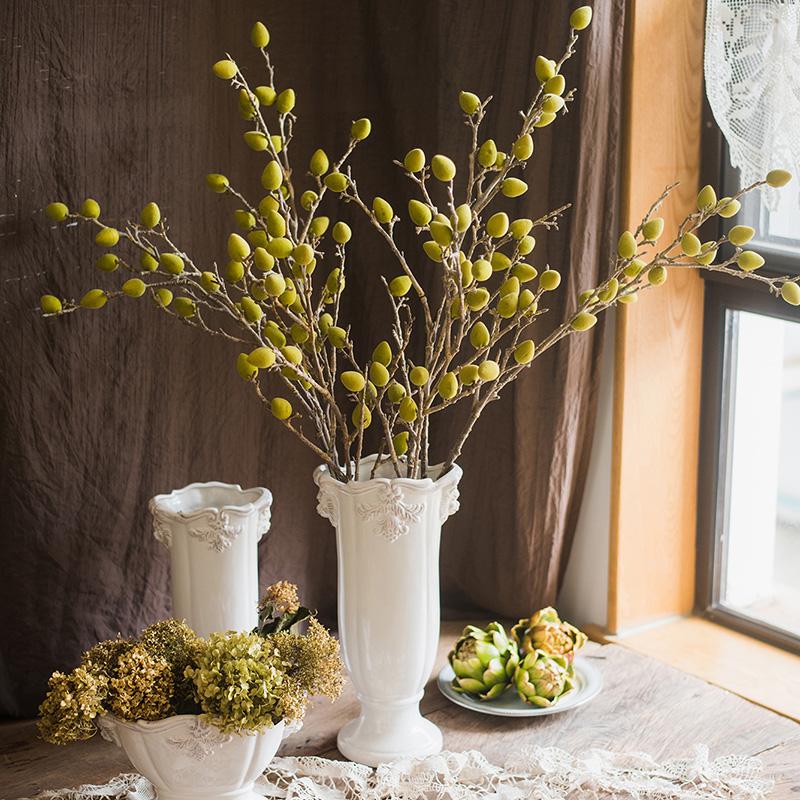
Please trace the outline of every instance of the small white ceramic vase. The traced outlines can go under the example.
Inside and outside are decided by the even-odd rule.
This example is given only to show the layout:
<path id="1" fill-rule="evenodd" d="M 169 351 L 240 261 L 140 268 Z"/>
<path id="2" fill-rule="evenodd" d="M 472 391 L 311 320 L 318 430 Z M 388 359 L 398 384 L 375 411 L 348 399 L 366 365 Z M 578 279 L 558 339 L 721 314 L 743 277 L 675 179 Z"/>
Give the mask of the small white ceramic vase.
<path id="1" fill-rule="evenodd" d="M 124 750 L 135 769 L 153 784 L 160 800 L 262 800 L 262 796 L 254 790 L 254 783 L 267 767 L 277 751 L 283 738 L 294 731 L 281 722 L 260 734 L 229 734 L 203 722 L 198 715 L 179 715 L 156 721 L 127 721 L 108 714 L 99 719 L 100 734 Z"/>
<path id="2" fill-rule="evenodd" d="M 374 479 L 369 478 L 376 456 L 361 461 L 362 480 L 345 484 L 332 477 L 324 465 L 313 473 L 318 487 L 318 512 L 332 523 L 337 532 L 339 633 L 343 659 L 360 701 L 360 716 L 340 729 L 336 744 L 346 758 L 372 766 L 406 757 L 424 757 L 442 750 L 441 730 L 420 715 L 419 704 L 436 658 L 440 623 L 439 550 L 442 523 L 459 508 L 457 486 L 463 471 L 456 465 L 439 477 L 440 468 L 430 469 L 436 480 L 395 478 L 391 464 L 380 466 Z"/>
<path id="3" fill-rule="evenodd" d="M 214 632 L 233 630 L 248 631 L 256 627 L 258 620 L 258 542 L 270 527 L 272 495 L 267 489 L 259 487 L 243 490 L 238 485 L 210 482 L 191 484 L 182 489 L 153 497 L 149 505 L 153 518 L 153 535 L 170 551 L 173 617 L 184 620 L 200 636 L 205 637 Z"/>

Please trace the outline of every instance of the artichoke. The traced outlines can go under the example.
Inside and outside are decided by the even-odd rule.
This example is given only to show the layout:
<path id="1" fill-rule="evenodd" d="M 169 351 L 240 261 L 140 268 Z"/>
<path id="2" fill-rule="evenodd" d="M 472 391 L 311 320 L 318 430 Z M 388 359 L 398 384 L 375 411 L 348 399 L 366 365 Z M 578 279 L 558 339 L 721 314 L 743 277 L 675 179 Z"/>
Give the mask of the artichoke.
<path id="1" fill-rule="evenodd" d="M 574 688 L 572 669 L 565 657 L 558 655 L 549 655 L 541 650 L 534 650 L 527 654 L 516 668 L 513 680 L 519 696 L 524 702 L 541 707 L 548 707 L 565 694 Z"/>
<path id="2" fill-rule="evenodd" d="M 452 684 L 454 689 L 459 692 L 477 696 L 482 700 L 491 700 L 501 695 L 510 684 L 511 678 L 519 663 L 519 654 L 515 643 L 510 639 L 502 625 L 497 622 L 492 622 L 484 629 L 471 625 L 466 627 L 449 655 L 449 661 L 456 675 Z"/>
<path id="3" fill-rule="evenodd" d="M 561 620 L 556 610 L 551 607 L 546 607 L 536 612 L 528 619 L 523 619 L 511 629 L 511 634 L 518 646 L 522 657 L 537 650 L 552 656 L 563 656 L 570 666 L 574 659 L 574 653 L 584 645 L 587 639 L 586 635 L 569 623 Z"/>

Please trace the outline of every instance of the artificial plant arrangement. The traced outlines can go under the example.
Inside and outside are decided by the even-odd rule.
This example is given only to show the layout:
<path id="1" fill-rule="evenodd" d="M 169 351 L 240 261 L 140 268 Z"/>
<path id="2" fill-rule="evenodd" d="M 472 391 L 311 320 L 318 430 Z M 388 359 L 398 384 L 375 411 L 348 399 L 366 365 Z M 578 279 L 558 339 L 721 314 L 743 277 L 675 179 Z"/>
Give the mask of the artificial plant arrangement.
<path id="1" fill-rule="evenodd" d="M 430 426 L 436 415 L 464 402 L 470 410 L 446 451 L 434 459 L 443 461 L 442 474 L 456 461 L 479 416 L 514 379 L 563 338 L 590 330 L 601 313 L 620 304 L 634 303 L 643 289 L 665 283 L 671 270 L 701 268 L 763 283 L 790 304 L 800 305 L 798 279 L 758 274 L 765 259 L 745 247 L 756 231 L 738 224 L 721 237 L 704 240 L 699 231 L 713 217 L 733 217 L 740 208 L 740 197 L 762 186 L 783 187 L 792 176 L 780 169 L 729 197 L 718 198 L 711 185 L 701 189 L 696 208 L 667 236 L 657 211 L 674 186 L 657 198 L 635 229 L 622 232 L 607 279 L 577 296 L 566 318 L 538 334 L 549 296 L 562 282 L 559 270 L 535 265 L 536 232 L 556 228 L 568 205 L 532 218 L 510 218 L 503 205 L 528 191 L 524 175 L 543 129 L 560 120 L 576 95 L 561 73 L 593 15 L 590 6 L 572 11 L 567 45 L 557 60 L 538 55 L 534 65 L 538 88 L 520 112 L 520 126 L 513 140 L 500 145 L 481 129 L 491 99 L 463 90 L 458 99 L 472 145 L 462 168 L 441 152 L 430 158 L 417 146 L 396 162 L 414 190 L 405 215 L 419 237 L 419 250 L 403 252 L 396 233 L 401 217 L 386 197 L 363 197 L 348 161 L 372 131 L 369 118 L 355 120 L 342 150 L 332 157 L 317 148 L 301 175 L 290 162 L 297 99 L 293 89 L 278 87 L 269 53 L 270 31 L 259 21 L 252 28 L 250 40 L 264 58 L 266 81 L 252 84 L 229 55 L 213 65 L 213 73 L 236 91 L 239 111 L 246 124 L 244 143 L 264 159 L 258 167 L 265 196 L 250 201 L 221 173 L 206 176 L 208 189 L 235 201 L 225 263 L 189 254 L 174 238 L 154 201 L 119 229 L 103 221 L 99 203 L 87 198 L 75 212 L 59 201 L 45 208 L 49 220 L 87 222 L 104 252 L 96 261 L 100 272 L 127 275 L 113 288 L 90 288 L 76 302 L 48 294 L 40 300 L 45 316 L 99 309 L 119 299 L 149 297 L 171 318 L 237 345 L 236 369 L 275 417 L 317 454 L 337 480 L 362 480 L 364 432 L 371 424 L 379 428 L 378 456 L 370 473 L 387 463 L 396 477 L 423 478 L 431 474 Z M 355 349 L 348 324 L 340 317 L 340 299 L 347 280 L 362 279 L 348 267 L 351 231 L 330 200 L 352 207 L 368 220 L 395 265 L 397 275 L 383 280 L 393 322 L 387 337 L 366 354 Z M 432 282 L 422 275 L 436 272 L 436 290 L 424 289 Z M 411 345 L 420 338 L 425 344 L 418 352 Z M 422 337 L 411 335 L 421 325 Z"/>
<path id="2" fill-rule="evenodd" d="M 586 635 L 574 626 L 560 618 L 555 608 L 545 607 L 514 625 L 509 636 L 500 622 L 492 621 L 484 628 L 470 625 L 465 628 L 448 657 L 455 676 L 452 683 L 454 691 L 476 697 L 483 702 L 500 698 L 512 685 L 524 703 L 541 707 L 549 707 L 575 689 L 574 655 L 587 641 Z"/>
<path id="3" fill-rule="evenodd" d="M 93 737 L 102 717 L 110 715 L 123 720 L 157 721 L 181 714 L 199 715 L 204 722 L 228 734 L 258 734 L 282 721 L 301 720 L 310 696 L 325 696 L 335 700 L 341 692 L 343 680 L 338 641 L 320 624 L 313 613 L 299 605 L 296 586 L 283 581 L 268 587 L 260 612 L 258 628 L 251 632 L 222 632 L 200 639 L 185 623 L 172 619 L 154 623 L 133 639 L 118 638 L 100 642 L 84 653 L 79 666 L 69 673 L 55 672 L 49 680 L 49 691 L 40 708 L 39 732 L 44 740 L 58 745 Z"/>

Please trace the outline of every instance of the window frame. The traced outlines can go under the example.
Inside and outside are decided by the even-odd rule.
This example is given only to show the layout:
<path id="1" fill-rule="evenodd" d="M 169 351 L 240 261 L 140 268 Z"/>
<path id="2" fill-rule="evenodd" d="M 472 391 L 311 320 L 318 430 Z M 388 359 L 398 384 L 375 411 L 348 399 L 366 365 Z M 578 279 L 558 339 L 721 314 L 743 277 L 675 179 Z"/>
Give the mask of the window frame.
<path id="1" fill-rule="evenodd" d="M 730 312 L 745 311 L 800 323 L 800 309 L 776 300 L 763 284 L 743 281 L 732 276 L 705 272 L 705 285 L 698 494 L 696 583 L 695 588 L 695 613 L 725 626 L 795 653 L 800 653 L 800 636 L 766 622 L 753 618 L 722 603 L 726 546 L 726 535 L 731 462 L 730 443 L 730 428 L 733 406 L 731 395 L 735 373 L 734 355 L 736 330 L 730 329 Z M 726 194 L 735 185 L 736 173 L 728 164 L 727 152 L 723 137 L 705 101 L 703 125 L 703 182 L 721 186 Z M 763 271 L 773 275 L 800 274 L 800 259 L 788 257 L 785 251 L 754 241 L 754 247 L 768 259 Z M 719 219 L 718 236 L 738 221 L 736 217 L 730 220 Z"/>

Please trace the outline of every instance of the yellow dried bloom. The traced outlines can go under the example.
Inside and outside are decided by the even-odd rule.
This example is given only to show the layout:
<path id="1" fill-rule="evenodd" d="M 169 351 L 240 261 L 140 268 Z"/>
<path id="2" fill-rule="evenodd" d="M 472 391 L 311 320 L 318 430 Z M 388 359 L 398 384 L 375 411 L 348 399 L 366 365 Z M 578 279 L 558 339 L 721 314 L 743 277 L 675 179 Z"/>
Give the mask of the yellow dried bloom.
<path id="1" fill-rule="evenodd" d="M 170 715 L 173 710 L 174 681 L 170 664 L 165 659 L 152 655 L 143 645 L 137 644 L 127 651 L 118 660 L 116 677 L 111 678 L 109 691 L 110 709 L 116 715 L 124 719 L 158 720 Z"/>
<path id="2" fill-rule="evenodd" d="M 39 708 L 40 719 L 38 723 L 39 735 L 47 742 L 63 745 L 73 741 L 90 738 L 96 731 L 95 718 L 104 714 L 103 704 L 106 698 L 108 689 L 108 680 L 105 675 L 96 673 L 86 666 L 80 666 L 68 674 L 55 672 L 48 681 L 48 693 Z"/>
<path id="3" fill-rule="evenodd" d="M 287 581 L 280 581 L 268 586 L 262 603 L 270 602 L 278 614 L 293 613 L 299 609 L 300 605 L 297 586 Z"/>

